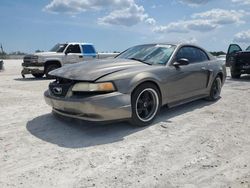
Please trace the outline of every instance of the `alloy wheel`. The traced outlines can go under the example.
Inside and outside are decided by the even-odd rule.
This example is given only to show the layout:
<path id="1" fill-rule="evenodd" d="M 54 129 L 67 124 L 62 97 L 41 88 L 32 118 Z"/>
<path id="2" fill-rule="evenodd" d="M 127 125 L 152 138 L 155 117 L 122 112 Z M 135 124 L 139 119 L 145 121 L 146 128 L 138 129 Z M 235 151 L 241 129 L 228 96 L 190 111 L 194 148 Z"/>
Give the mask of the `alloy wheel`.
<path id="1" fill-rule="evenodd" d="M 147 122 L 153 119 L 156 114 L 158 110 L 159 104 L 159 100 L 157 92 L 153 89 L 149 88 L 145 88 L 138 96 L 136 102 L 136 112 L 137 116 L 141 121 L 146 122 Z"/>

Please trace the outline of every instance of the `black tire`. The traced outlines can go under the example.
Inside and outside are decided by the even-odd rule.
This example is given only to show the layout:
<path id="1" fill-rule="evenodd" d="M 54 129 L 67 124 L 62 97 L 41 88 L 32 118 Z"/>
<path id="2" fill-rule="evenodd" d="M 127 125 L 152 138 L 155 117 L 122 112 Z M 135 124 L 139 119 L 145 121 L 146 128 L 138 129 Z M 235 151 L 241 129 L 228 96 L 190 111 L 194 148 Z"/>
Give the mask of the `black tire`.
<path id="1" fill-rule="evenodd" d="M 241 75 L 241 73 L 237 71 L 237 68 L 236 70 L 234 65 L 231 65 L 230 67 L 231 77 L 234 79 L 239 79 Z"/>
<path id="2" fill-rule="evenodd" d="M 222 81 L 220 77 L 218 75 L 214 80 L 211 87 L 209 97 L 205 98 L 210 101 L 215 101 L 219 99 L 220 97 L 221 90 L 222 86 Z"/>
<path id="3" fill-rule="evenodd" d="M 44 75 L 44 73 L 39 73 L 35 74 L 31 74 L 36 78 L 42 78 Z"/>
<path id="4" fill-rule="evenodd" d="M 158 113 L 161 106 L 161 100 L 160 93 L 158 89 L 154 84 L 150 83 L 144 83 L 137 87 L 132 94 L 131 98 L 132 112 L 132 118 L 130 119 L 130 123 L 137 126 L 146 126 L 152 123 L 157 114 Z"/>
<path id="5" fill-rule="evenodd" d="M 231 77 L 234 79 L 239 79 L 241 75 L 240 73 L 235 72 L 231 71 Z"/>
<path id="6" fill-rule="evenodd" d="M 53 65 L 48 65 L 45 70 L 45 74 L 47 79 L 54 79 L 54 76 L 50 76 L 49 73 L 51 71 L 56 69 L 60 67 L 60 66 L 56 64 L 51 64 Z"/>

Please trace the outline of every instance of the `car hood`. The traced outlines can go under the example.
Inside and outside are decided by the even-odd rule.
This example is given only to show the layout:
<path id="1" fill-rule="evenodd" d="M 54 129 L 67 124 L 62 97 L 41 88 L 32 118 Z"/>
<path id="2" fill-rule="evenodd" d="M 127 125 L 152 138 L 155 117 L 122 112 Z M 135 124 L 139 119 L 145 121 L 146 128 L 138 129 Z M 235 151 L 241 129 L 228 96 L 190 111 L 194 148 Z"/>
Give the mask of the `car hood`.
<path id="1" fill-rule="evenodd" d="M 65 55 L 63 53 L 51 52 L 40 52 L 33 54 L 37 56 L 47 57 L 50 56 L 48 57 L 53 56 Z"/>
<path id="2" fill-rule="evenodd" d="M 105 76 L 122 71 L 130 71 L 136 69 L 144 70 L 153 67 L 150 65 L 144 64 L 140 62 L 132 60 L 124 59 L 108 59 L 104 60 L 97 60 L 85 62 L 77 63 L 70 65 L 66 65 L 61 68 L 55 70 L 49 73 L 53 76 L 74 80 L 83 81 L 95 81 Z"/>

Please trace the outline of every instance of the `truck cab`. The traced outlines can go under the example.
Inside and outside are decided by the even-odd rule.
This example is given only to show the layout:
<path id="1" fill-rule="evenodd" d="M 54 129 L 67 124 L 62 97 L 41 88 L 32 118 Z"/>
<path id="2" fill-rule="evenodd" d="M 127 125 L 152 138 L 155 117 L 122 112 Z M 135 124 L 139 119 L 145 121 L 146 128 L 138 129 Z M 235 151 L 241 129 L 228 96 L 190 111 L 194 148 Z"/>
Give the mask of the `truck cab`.
<path id="1" fill-rule="evenodd" d="M 230 46 L 229 46 L 226 58 L 226 65 L 230 67 L 231 75 L 232 78 L 240 78 L 241 74 L 250 74 L 250 45 L 244 52 L 242 49 L 238 44 L 230 44 Z"/>
<path id="2" fill-rule="evenodd" d="M 47 78 L 51 78 L 51 77 L 48 73 L 53 70 L 63 66 L 63 65 L 77 63 L 85 60 L 89 60 L 93 59 L 98 58 L 98 55 L 92 43 L 62 43 L 60 44 L 56 44 L 50 51 L 46 52 L 41 52 L 30 55 L 26 55 L 23 60 L 22 67 L 23 65 L 23 69 L 21 73 L 24 78 L 26 74 L 31 74 L 35 77 L 38 78 L 43 77 L 45 74 Z"/>

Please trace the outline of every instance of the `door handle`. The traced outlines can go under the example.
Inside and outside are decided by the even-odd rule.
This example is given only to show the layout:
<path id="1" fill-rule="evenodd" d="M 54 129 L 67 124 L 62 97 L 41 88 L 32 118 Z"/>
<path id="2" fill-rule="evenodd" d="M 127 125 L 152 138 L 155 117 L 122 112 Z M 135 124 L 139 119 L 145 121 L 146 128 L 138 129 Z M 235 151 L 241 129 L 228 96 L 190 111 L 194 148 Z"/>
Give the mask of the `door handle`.
<path id="1" fill-rule="evenodd" d="M 82 54 L 81 56 L 80 54 L 79 58 L 83 58 Z"/>

